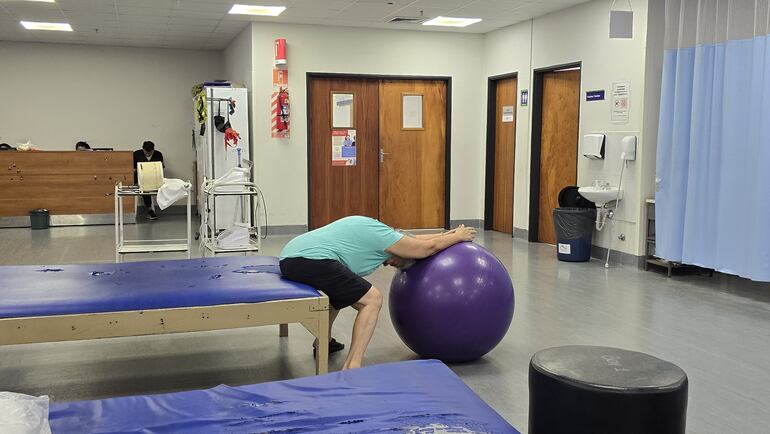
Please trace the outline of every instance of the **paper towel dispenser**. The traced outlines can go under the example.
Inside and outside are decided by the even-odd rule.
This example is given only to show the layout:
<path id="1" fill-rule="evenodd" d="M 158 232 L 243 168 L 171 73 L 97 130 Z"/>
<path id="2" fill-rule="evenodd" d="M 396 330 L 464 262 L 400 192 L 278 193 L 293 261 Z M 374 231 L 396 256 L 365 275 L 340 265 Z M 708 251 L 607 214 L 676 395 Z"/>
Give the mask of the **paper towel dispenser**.
<path id="1" fill-rule="evenodd" d="M 604 159 L 605 151 L 605 134 L 587 134 L 583 136 L 582 153 L 584 157 L 595 160 Z"/>

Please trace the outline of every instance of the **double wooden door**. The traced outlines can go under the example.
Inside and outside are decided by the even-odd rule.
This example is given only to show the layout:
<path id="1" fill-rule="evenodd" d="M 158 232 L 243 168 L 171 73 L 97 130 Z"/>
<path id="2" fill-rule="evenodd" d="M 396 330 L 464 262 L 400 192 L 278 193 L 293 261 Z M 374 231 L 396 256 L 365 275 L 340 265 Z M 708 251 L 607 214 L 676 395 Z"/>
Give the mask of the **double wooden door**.
<path id="1" fill-rule="evenodd" d="M 310 136 L 309 150 L 310 166 L 309 200 L 310 218 L 309 225 L 312 230 L 347 215 L 364 215 L 376 218 L 391 226 L 405 229 L 445 227 L 445 160 L 447 90 L 445 81 L 423 80 L 397 80 L 326 78 L 310 78 L 309 120 Z M 355 165 L 333 165 L 332 134 L 344 133 L 344 129 L 355 130 Z M 352 101 L 346 100 L 351 109 L 344 112 L 350 116 L 350 126 L 342 128 L 332 122 L 335 111 L 333 94 L 352 95 Z"/>

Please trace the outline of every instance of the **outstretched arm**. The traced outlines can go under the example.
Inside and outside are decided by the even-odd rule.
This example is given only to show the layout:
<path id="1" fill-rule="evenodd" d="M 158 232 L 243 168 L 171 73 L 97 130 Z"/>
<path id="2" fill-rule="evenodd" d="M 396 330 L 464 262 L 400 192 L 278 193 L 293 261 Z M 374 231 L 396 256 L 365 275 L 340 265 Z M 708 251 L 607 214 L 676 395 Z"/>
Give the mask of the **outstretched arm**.
<path id="1" fill-rule="evenodd" d="M 413 235 L 414 238 L 426 240 L 434 239 L 438 237 L 444 236 L 455 233 L 458 229 L 466 227 L 463 225 L 459 225 L 458 228 L 443 232 L 439 233 L 427 234 L 421 234 Z"/>
<path id="2" fill-rule="evenodd" d="M 475 237 L 476 232 L 473 228 L 459 227 L 456 230 L 427 239 L 419 238 L 403 237 L 393 245 L 386 249 L 386 252 L 402 258 L 413 259 L 423 259 L 443 250 L 457 243 L 464 241 L 472 241 Z"/>
<path id="3" fill-rule="evenodd" d="M 454 232 L 454 230 L 452 231 L 439 233 L 429 234 L 420 234 L 414 235 L 415 238 L 423 240 L 430 240 L 445 236 L 450 234 Z"/>

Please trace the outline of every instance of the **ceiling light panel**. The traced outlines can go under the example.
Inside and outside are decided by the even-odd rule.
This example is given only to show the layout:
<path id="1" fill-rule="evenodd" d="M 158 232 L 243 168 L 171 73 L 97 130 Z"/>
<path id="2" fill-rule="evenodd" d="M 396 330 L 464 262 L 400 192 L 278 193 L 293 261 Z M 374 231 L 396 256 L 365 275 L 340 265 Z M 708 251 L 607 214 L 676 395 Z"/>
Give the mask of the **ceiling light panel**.
<path id="1" fill-rule="evenodd" d="M 479 22 L 483 20 L 480 18 L 469 18 L 447 17 L 439 16 L 423 23 L 423 25 L 430 26 L 462 27 L 466 27 Z"/>
<path id="2" fill-rule="evenodd" d="M 63 31 L 72 32 L 73 30 L 69 23 L 60 23 L 40 22 L 24 21 L 20 21 L 21 24 L 25 29 L 32 30 Z"/>
<path id="3" fill-rule="evenodd" d="M 287 8 L 283 6 L 264 6 L 250 5 L 234 4 L 228 13 L 231 14 L 247 15 L 264 16 L 277 16 L 281 14 Z"/>

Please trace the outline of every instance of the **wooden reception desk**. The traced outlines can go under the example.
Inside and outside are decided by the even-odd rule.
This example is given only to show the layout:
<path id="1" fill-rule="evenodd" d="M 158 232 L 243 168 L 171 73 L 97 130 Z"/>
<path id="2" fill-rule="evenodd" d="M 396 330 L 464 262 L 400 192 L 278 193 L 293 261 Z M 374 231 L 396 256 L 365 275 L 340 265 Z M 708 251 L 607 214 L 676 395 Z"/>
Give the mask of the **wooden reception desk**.
<path id="1" fill-rule="evenodd" d="M 131 151 L 2 151 L 0 155 L 0 226 L 29 226 L 29 211 L 40 208 L 49 209 L 52 225 L 94 224 L 110 224 L 114 222 L 114 185 L 119 182 L 128 185 L 133 184 L 133 160 Z M 134 207 L 125 206 L 128 211 Z"/>

